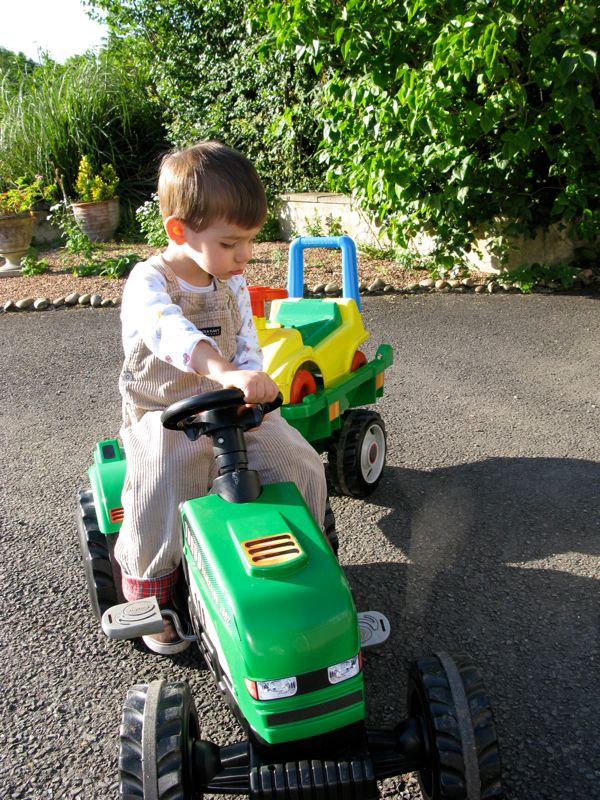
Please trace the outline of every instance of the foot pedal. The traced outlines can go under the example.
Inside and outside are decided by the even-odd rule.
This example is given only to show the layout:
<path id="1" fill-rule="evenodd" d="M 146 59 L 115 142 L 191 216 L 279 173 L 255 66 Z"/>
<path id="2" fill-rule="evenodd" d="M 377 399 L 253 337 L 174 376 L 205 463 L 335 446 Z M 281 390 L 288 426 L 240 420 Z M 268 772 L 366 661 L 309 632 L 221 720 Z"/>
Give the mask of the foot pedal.
<path id="1" fill-rule="evenodd" d="M 153 596 L 113 606 L 106 610 L 102 617 L 102 629 L 107 636 L 112 639 L 131 639 L 161 632 L 163 628 L 163 620 L 156 597 Z"/>
<path id="2" fill-rule="evenodd" d="M 361 645 L 362 648 L 380 645 L 387 640 L 390 634 L 390 624 L 386 616 L 380 612 L 374 611 L 359 612 L 358 617 Z"/>

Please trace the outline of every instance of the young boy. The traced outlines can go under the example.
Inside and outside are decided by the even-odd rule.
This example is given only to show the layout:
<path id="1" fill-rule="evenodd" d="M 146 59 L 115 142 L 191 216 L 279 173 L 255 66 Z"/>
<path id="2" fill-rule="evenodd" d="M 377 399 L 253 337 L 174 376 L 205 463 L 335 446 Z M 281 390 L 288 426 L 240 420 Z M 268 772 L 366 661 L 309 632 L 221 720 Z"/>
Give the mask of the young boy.
<path id="1" fill-rule="evenodd" d="M 169 240 L 165 252 L 135 266 L 125 286 L 121 316 L 125 358 L 119 384 L 123 400 L 122 438 L 127 458 L 127 471 L 123 495 L 124 518 L 115 553 L 123 574 L 123 593 L 128 601 L 155 594 L 162 606 L 168 606 L 177 582 L 181 555 L 179 504 L 186 499 L 207 493 L 217 473 L 210 439 L 201 436 L 193 443 L 183 433 L 165 429 L 160 422 L 161 411 L 172 403 L 195 394 L 225 387 L 239 387 L 250 404 L 274 400 L 279 389 L 262 367 L 262 356 L 253 322 L 249 295 L 243 274 L 252 252 L 252 243 L 267 215 L 265 191 L 252 165 L 240 153 L 217 142 L 205 142 L 164 156 L 159 173 L 158 192 L 163 221 Z M 247 434 L 249 468 L 258 470 L 264 483 L 290 480 L 297 484 L 318 523 L 323 524 L 327 489 L 321 456 L 276 412 L 270 413 L 257 430 Z M 169 654 L 183 650 L 189 643 L 179 638 L 170 620 L 165 618 L 163 633 L 143 638 L 153 652 Z"/>

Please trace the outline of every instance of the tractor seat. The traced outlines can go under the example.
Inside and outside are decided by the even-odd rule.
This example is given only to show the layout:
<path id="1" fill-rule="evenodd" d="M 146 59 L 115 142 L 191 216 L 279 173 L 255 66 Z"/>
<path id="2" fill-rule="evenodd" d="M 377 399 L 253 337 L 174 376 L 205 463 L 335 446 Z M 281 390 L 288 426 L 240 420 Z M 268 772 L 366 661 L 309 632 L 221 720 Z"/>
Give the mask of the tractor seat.
<path id="1" fill-rule="evenodd" d="M 279 302 L 270 320 L 288 328 L 295 328 L 300 334 L 305 346 L 315 347 L 341 325 L 342 319 L 338 305 L 334 302 L 325 302 L 320 299 L 300 299 L 296 300 L 283 300 Z"/>

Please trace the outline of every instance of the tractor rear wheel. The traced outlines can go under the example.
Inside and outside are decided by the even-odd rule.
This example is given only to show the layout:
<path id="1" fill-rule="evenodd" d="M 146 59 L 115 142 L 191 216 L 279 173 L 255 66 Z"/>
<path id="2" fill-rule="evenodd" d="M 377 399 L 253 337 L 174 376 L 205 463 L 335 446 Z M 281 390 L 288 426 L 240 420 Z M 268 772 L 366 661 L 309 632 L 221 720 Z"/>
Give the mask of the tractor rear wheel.
<path id="1" fill-rule="evenodd" d="M 500 775 L 501 771 L 498 742 L 491 707 L 480 674 L 468 656 L 460 653 L 452 657 L 444 652 L 415 661 L 410 667 L 408 685 L 408 709 L 410 717 L 418 719 L 423 730 L 429 765 L 418 773 L 423 800 L 502 800 L 503 794 Z"/>
<path id="2" fill-rule="evenodd" d="M 338 557 L 339 541 L 336 529 L 335 516 L 330 504 L 329 498 L 327 498 L 324 522 L 324 532 L 326 537 L 330 544 L 335 556 Z"/>
<path id="3" fill-rule="evenodd" d="M 94 616 L 99 620 L 108 608 L 122 601 L 116 585 L 111 552 L 117 534 L 104 534 L 99 530 L 96 511 L 92 491 L 88 489 L 79 492 L 77 502 L 77 523 L 80 548 L 84 564 L 85 577 L 89 596 Z"/>

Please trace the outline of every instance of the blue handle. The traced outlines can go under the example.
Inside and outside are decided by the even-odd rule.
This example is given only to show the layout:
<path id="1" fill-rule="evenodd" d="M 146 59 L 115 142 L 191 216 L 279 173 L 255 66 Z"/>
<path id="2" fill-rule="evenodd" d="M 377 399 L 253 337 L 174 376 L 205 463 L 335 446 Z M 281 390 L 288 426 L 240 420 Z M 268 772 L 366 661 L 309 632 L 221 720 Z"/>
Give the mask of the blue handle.
<path id="1" fill-rule="evenodd" d="M 288 270 L 288 297 L 293 298 L 302 298 L 304 294 L 304 250 L 308 248 L 324 248 L 341 250 L 342 260 L 342 289 L 343 297 L 354 299 L 360 312 L 361 306 L 359 293 L 357 260 L 355 243 L 350 236 L 344 235 L 337 237 L 298 237 L 290 244 Z"/>

